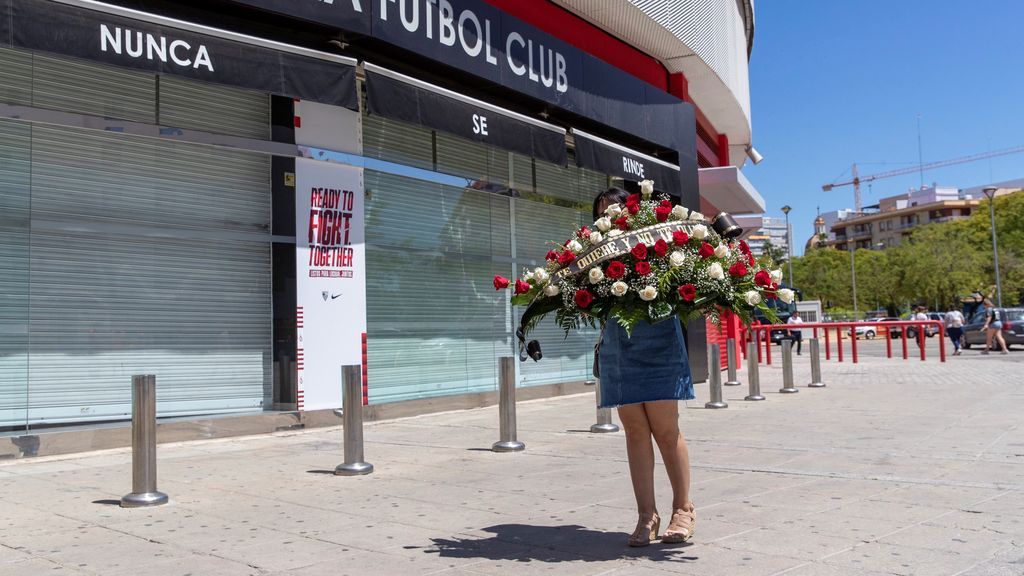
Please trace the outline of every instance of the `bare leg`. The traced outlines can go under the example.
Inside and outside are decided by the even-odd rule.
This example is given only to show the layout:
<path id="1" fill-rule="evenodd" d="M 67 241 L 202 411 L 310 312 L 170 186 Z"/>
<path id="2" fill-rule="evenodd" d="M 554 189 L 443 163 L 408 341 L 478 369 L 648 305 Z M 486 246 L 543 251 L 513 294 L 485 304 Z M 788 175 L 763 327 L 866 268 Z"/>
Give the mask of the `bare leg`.
<path id="1" fill-rule="evenodd" d="M 619 407 L 618 412 L 625 433 L 630 474 L 639 517 L 637 527 L 629 541 L 630 545 L 641 545 L 645 544 L 652 529 L 656 535 L 658 522 L 654 489 L 654 454 L 650 427 L 644 404 L 633 404 Z"/>
<path id="2" fill-rule="evenodd" d="M 994 334 L 997 331 L 993 329 L 986 329 L 986 344 L 983 353 L 987 354 L 991 348 Z"/>
<path id="3" fill-rule="evenodd" d="M 1008 349 L 1003 336 L 1000 328 L 995 331 L 995 338 L 1000 345 L 1002 353 L 1007 353 Z"/>
<path id="4" fill-rule="evenodd" d="M 643 404 L 633 404 L 619 407 L 618 412 L 620 420 L 623 425 L 626 438 L 629 467 L 638 513 L 643 517 L 649 516 L 655 512 L 656 506 L 654 491 L 654 457 L 651 430 Z"/>
<path id="5" fill-rule="evenodd" d="M 644 403 L 652 433 L 662 455 L 673 491 L 672 509 L 693 510 L 693 505 L 689 498 L 690 480 L 690 470 L 687 446 L 678 425 L 678 402 L 674 400 Z"/>

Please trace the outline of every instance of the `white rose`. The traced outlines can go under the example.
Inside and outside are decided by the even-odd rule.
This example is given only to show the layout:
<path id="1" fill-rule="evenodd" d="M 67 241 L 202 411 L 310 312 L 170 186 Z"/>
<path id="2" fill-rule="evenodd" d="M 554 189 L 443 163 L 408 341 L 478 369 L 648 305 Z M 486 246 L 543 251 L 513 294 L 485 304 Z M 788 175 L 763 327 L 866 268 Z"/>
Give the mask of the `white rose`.
<path id="1" fill-rule="evenodd" d="M 609 238 L 613 238 L 619 236 L 623 234 L 623 231 L 619 229 L 614 229 L 608 232 L 608 236 Z"/>
<path id="2" fill-rule="evenodd" d="M 747 291 L 744 295 L 745 300 L 748 305 L 754 306 L 760 303 L 762 299 L 760 293 L 755 290 L 750 290 L 752 291 Z"/>
<path id="3" fill-rule="evenodd" d="M 608 232 L 612 227 L 612 223 L 609 217 L 605 216 L 600 218 L 595 222 L 595 226 L 602 232 Z"/>
<path id="4" fill-rule="evenodd" d="M 707 269 L 707 273 L 710 278 L 718 280 L 724 279 L 725 276 L 723 268 L 720 263 L 714 261 Z"/>
<path id="5" fill-rule="evenodd" d="M 545 269 L 537 267 L 539 268 L 535 268 L 532 274 L 532 278 L 538 283 L 542 283 L 546 282 L 549 278 L 549 273 Z"/>
<path id="6" fill-rule="evenodd" d="M 717 245 L 714 253 L 716 257 L 721 258 L 725 258 L 728 256 L 729 252 L 728 246 L 724 243 Z"/>
<path id="7" fill-rule="evenodd" d="M 617 297 L 621 297 L 625 295 L 628 291 L 628 284 L 622 281 L 616 281 L 611 288 L 611 293 Z"/>
<path id="8" fill-rule="evenodd" d="M 609 218 L 614 219 L 619 217 L 622 211 L 622 207 L 618 204 L 612 204 L 606 208 L 605 212 Z"/>
<path id="9" fill-rule="evenodd" d="M 588 276 L 590 283 L 594 284 L 598 283 L 604 279 L 604 274 L 600 267 L 594 267 L 588 272 Z"/>
<path id="10" fill-rule="evenodd" d="M 698 221 L 704 221 L 705 219 L 704 215 L 699 212 L 695 211 L 691 211 L 689 215 L 689 220 Z"/>
<path id="11" fill-rule="evenodd" d="M 684 207 L 680 205 L 675 205 L 671 213 L 672 219 L 678 220 L 682 220 L 686 219 L 690 211 Z"/>
<path id="12" fill-rule="evenodd" d="M 652 194 L 654 190 L 654 182 L 651 180 L 644 180 L 639 183 L 640 187 L 641 193 L 645 198 L 649 198 Z"/>
<path id="13" fill-rule="evenodd" d="M 690 236 L 698 240 L 703 240 L 707 235 L 707 227 L 701 224 L 699 224 L 694 226 L 692 230 Z"/>
<path id="14" fill-rule="evenodd" d="M 681 267 L 685 263 L 686 257 L 684 253 L 678 250 L 672 252 L 669 256 L 669 262 L 672 267 Z"/>
<path id="15" fill-rule="evenodd" d="M 777 283 L 781 282 L 783 275 L 781 269 L 778 269 L 770 271 L 770 275 L 772 282 Z"/>
<path id="16" fill-rule="evenodd" d="M 789 289 L 783 288 L 777 291 L 777 295 L 780 300 L 787 304 L 791 303 L 793 300 L 795 295 L 793 291 Z"/>
<path id="17" fill-rule="evenodd" d="M 595 231 L 591 233 L 589 239 L 592 244 L 597 244 L 603 241 L 604 237 L 600 232 Z"/>
<path id="18" fill-rule="evenodd" d="M 556 296 L 560 293 L 560 289 L 557 284 L 551 283 L 544 287 L 543 291 L 546 296 L 551 297 Z"/>
<path id="19" fill-rule="evenodd" d="M 582 246 L 577 240 L 572 240 L 566 247 L 573 252 L 576 253 L 580 252 L 582 250 Z"/>
<path id="20" fill-rule="evenodd" d="M 657 297 L 658 293 L 656 287 L 652 286 L 645 286 L 639 293 L 642 300 L 647 301 L 652 301 Z"/>

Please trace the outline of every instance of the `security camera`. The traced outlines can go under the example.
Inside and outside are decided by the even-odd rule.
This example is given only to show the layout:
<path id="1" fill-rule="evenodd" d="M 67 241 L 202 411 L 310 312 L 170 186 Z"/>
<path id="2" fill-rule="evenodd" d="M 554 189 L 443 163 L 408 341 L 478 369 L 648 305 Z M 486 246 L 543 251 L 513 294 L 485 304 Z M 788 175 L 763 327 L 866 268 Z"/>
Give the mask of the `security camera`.
<path id="1" fill-rule="evenodd" d="M 758 164 L 763 161 L 764 157 L 751 145 L 748 145 L 745 150 L 747 155 L 754 164 Z"/>

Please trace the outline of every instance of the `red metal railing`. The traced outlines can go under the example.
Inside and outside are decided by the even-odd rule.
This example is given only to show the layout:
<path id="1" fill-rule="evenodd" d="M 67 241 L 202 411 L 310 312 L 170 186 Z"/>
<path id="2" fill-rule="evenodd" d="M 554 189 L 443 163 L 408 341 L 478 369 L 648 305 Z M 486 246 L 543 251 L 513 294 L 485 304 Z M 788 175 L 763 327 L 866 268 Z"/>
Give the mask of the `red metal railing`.
<path id="1" fill-rule="evenodd" d="M 853 363 L 858 363 L 858 342 L 855 328 L 868 326 L 872 324 L 859 322 L 837 322 L 835 323 L 812 323 L 765 325 L 754 325 L 747 328 L 750 338 L 754 338 L 758 343 L 758 361 L 772 365 L 771 350 L 771 331 L 775 330 L 788 332 L 792 331 L 813 330 L 813 338 L 817 339 L 819 329 L 823 330 L 825 343 L 825 359 L 830 360 L 832 355 L 830 332 L 835 331 L 837 361 L 844 362 L 843 331 L 850 334 L 850 355 Z M 945 344 L 945 328 L 943 322 L 934 320 L 922 321 L 909 320 L 905 321 L 880 322 L 872 326 L 885 332 L 887 358 L 892 358 L 891 328 L 899 328 L 902 342 L 902 359 L 908 359 L 907 328 L 913 326 L 919 335 L 918 344 L 921 362 L 926 360 L 926 327 L 930 325 L 936 327 L 939 340 L 939 355 L 941 363 L 946 361 Z M 761 347 L 762 341 L 764 345 L 764 356 Z"/>

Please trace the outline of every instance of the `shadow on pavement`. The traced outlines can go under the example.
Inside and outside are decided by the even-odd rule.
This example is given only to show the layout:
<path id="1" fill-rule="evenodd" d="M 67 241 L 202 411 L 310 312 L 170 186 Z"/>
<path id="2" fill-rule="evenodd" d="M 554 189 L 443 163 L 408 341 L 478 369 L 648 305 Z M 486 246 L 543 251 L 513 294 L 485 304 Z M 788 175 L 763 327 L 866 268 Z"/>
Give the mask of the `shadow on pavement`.
<path id="1" fill-rule="evenodd" d="M 523 562 L 543 562 L 552 563 L 578 561 L 590 562 L 637 558 L 645 558 L 650 560 L 688 563 L 699 560 L 696 555 L 684 555 L 684 550 L 692 544 L 665 545 L 655 541 L 649 547 L 631 548 L 626 546 L 626 533 L 590 530 L 578 525 L 554 526 L 535 526 L 519 524 L 503 524 L 482 529 L 495 535 L 488 538 L 432 538 L 433 545 L 424 549 L 424 553 L 437 554 L 443 558 L 474 558 Z"/>

